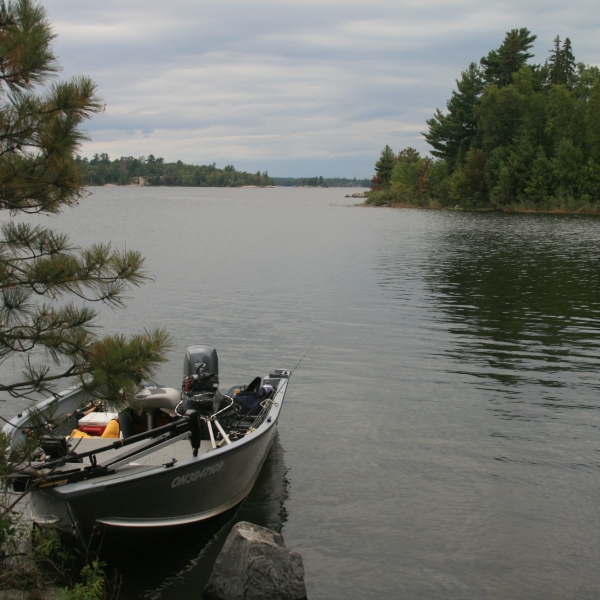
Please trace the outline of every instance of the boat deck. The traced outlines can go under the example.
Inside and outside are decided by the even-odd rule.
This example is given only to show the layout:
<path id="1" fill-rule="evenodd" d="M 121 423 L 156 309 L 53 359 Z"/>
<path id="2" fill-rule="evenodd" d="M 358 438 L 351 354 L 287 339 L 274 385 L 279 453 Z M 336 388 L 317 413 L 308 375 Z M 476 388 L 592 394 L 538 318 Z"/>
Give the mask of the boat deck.
<path id="1" fill-rule="evenodd" d="M 188 439 L 172 443 L 166 447 L 157 449 L 151 453 L 144 456 L 132 456 L 131 461 L 118 467 L 111 473 L 94 479 L 89 483 L 96 483 L 150 470 L 169 463 L 182 461 L 192 458 L 192 448 Z M 80 438 L 69 440 L 69 446 L 72 451 L 79 453 L 96 450 L 110 445 L 113 440 L 100 438 Z M 108 450 L 96 455 L 98 466 L 118 460 L 121 456 L 125 457 L 133 452 L 145 442 L 144 441 L 126 447 Z M 68 462 L 64 465 L 56 469 L 57 473 L 61 471 L 72 471 L 78 468 L 82 470 L 91 465 L 90 458 L 84 458 L 82 462 Z M 198 453 L 199 456 L 208 452 L 212 449 L 210 440 L 202 440 Z"/>

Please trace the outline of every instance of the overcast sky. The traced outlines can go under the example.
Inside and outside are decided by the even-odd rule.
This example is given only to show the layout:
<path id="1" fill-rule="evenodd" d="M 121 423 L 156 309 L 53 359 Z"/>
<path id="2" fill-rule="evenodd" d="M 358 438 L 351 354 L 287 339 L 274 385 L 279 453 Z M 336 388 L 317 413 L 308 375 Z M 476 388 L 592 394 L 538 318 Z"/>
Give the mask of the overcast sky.
<path id="1" fill-rule="evenodd" d="M 203 0 L 105 0 L 101 2 L 45 0 L 45 5 L 58 37 L 54 45 L 64 69 L 62 77 L 85 73 L 94 79 L 107 108 L 86 126 L 93 140 L 82 148 L 85 156 L 106 152 L 111 157 L 153 155 L 195 164 L 233 165 L 240 170 L 267 170 L 271 176 L 322 176 L 372 177 L 373 165 L 385 143 L 397 151 L 410 145 L 425 153 L 429 148 L 420 134 L 436 107 L 444 108 L 460 72 L 489 51 L 498 47 L 509 29 L 526 27 L 539 36 L 534 49 L 537 62 L 544 62 L 555 36 L 571 37 L 577 61 L 600 65 L 600 13 L 597 0 L 508 0 L 504 1 L 460 0 Z"/>

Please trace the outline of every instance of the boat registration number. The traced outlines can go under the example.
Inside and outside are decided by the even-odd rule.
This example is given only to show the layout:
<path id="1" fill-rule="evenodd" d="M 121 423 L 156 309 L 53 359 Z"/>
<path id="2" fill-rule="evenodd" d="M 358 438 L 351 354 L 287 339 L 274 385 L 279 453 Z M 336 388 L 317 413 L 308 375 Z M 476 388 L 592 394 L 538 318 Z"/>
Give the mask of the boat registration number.
<path id="1" fill-rule="evenodd" d="M 195 471 L 191 473 L 174 478 L 171 484 L 171 487 L 174 488 L 187 484 L 191 483 L 210 475 L 216 473 L 221 470 L 224 464 L 224 460 L 214 465 L 207 467 L 203 469 Z"/>

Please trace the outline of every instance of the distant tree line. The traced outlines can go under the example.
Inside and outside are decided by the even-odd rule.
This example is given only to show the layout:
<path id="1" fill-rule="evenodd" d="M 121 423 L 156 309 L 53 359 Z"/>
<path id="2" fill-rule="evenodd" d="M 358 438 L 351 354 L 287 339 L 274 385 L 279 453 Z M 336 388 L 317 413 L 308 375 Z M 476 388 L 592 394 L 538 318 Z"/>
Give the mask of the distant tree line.
<path id="1" fill-rule="evenodd" d="M 396 154 L 387 144 L 376 164 L 368 202 L 373 204 L 398 203 L 421 206 L 459 206 L 467 208 L 591 210 L 600 211 L 600 69 L 576 61 L 570 40 L 556 37 L 549 57 L 543 65 L 527 63 L 533 56 L 529 51 L 536 37 L 524 28 L 508 32 L 501 46 L 468 67 L 462 74 L 444 112 L 438 109 L 427 122 L 428 131 L 423 134 L 430 145 L 433 158 L 423 157 L 410 147 Z"/>
<path id="2" fill-rule="evenodd" d="M 76 161 L 82 173 L 86 184 L 95 185 L 115 184 L 122 185 L 137 183 L 143 178 L 143 183 L 153 186 L 224 187 L 238 187 L 246 185 L 254 185 L 258 186 L 273 185 L 273 180 L 269 177 L 267 172 L 250 173 L 238 171 L 231 164 L 221 169 L 217 168 L 216 164 L 208 165 L 189 165 L 179 161 L 172 163 L 165 163 L 163 158 L 151 155 L 137 158 L 129 156 L 111 160 L 107 154 L 95 154 L 92 159 L 77 156 Z"/>
<path id="3" fill-rule="evenodd" d="M 355 178 L 351 179 L 347 178 L 325 178 L 320 176 L 309 178 L 273 177 L 274 184 L 278 186 L 293 187 L 307 186 L 316 187 L 370 187 L 371 179 L 359 179 Z"/>

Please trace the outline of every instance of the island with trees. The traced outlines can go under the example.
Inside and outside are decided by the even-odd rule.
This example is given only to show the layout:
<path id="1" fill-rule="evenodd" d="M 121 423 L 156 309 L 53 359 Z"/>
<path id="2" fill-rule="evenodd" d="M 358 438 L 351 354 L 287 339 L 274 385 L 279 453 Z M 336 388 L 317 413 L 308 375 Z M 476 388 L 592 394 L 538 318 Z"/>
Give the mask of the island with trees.
<path id="1" fill-rule="evenodd" d="M 289 187 L 362 187 L 369 188 L 371 179 L 357 179 L 355 176 L 353 179 L 345 178 L 328 178 L 321 176 L 317 177 L 303 178 L 281 177 L 273 177 L 273 181 L 276 186 Z"/>
<path id="2" fill-rule="evenodd" d="M 273 181 L 266 171 L 262 173 L 258 170 L 255 174 L 236 170 L 233 165 L 227 165 L 223 169 L 217 168 L 215 163 L 208 165 L 194 165 L 186 164 L 181 161 L 166 163 L 163 158 L 150 155 L 137 158 L 130 156 L 111 160 L 107 153 L 93 155 L 93 159 L 77 156 L 75 161 L 86 185 L 133 185 L 207 187 L 273 186 Z"/>
<path id="3" fill-rule="evenodd" d="M 600 69 L 576 61 L 570 39 L 555 38 L 549 57 L 543 64 L 530 64 L 533 55 L 529 52 L 536 37 L 524 28 L 508 31 L 501 46 L 468 67 L 461 75 L 443 113 L 439 108 L 427 122 L 428 131 L 423 133 L 434 157 L 424 156 L 412 148 L 403 149 L 397 154 L 386 144 L 376 165 L 366 204 L 427 207 L 431 208 L 458 207 L 466 209 L 494 209 L 515 211 L 600 212 Z"/>

